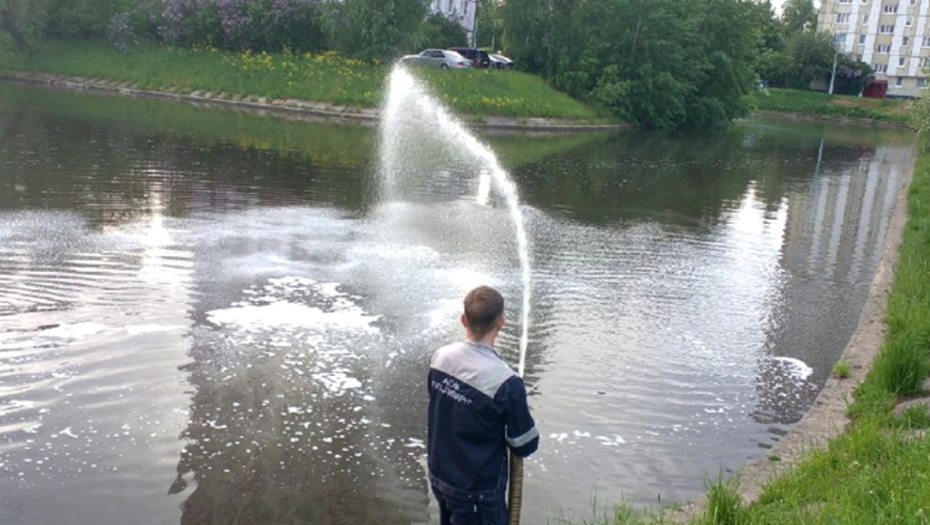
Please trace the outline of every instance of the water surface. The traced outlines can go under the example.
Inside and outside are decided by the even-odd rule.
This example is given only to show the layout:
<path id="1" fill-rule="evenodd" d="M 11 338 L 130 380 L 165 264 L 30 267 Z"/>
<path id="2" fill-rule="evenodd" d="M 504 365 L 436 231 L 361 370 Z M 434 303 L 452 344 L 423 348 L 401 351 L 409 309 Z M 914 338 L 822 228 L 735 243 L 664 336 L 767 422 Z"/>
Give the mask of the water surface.
<path id="1" fill-rule="evenodd" d="M 464 292 L 482 282 L 500 287 L 511 301 L 501 350 L 516 362 L 520 278 L 513 232 L 505 207 L 477 204 L 477 172 L 437 169 L 401 202 L 379 202 L 375 131 L 357 127 L 276 120 L 224 110 L 0 85 L 0 524 L 429 523 L 424 461 L 427 362 L 434 347 L 460 337 L 457 315 Z M 525 520 L 537 524 L 552 516 L 589 513 L 590 501 L 683 502 L 700 492 L 705 474 L 737 467 L 764 452 L 804 414 L 852 333 L 879 259 L 896 198 L 914 151 L 910 133 L 755 120 L 698 135 L 631 133 L 559 137 L 487 136 L 520 187 L 533 251 L 534 303 L 526 377 L 543 439 L 540 453 L 527 463 Z"/>

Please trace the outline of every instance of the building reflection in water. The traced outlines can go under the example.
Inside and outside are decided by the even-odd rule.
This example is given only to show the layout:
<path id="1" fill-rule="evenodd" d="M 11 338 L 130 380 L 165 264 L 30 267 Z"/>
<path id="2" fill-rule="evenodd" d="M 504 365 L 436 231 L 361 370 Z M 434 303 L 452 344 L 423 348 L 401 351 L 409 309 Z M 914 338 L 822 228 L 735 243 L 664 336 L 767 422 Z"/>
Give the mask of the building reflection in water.
<path id="1" fill-rule="evenodd" d="M 830 373 L 843 348 L 827 351 L 835 332 L 853 333 L 863 301 L 829 302 L 824 297 L 842 292 L 847 297 L 866 297 L 870 286 L 871 275 L 881 258 L 887 231 L 912 153 L 910 146 L 880 146 L 871 150 L 857 152 L 854 163 L 835 156 L 824 159 L 821 145 L 814 178 L 805 190 L 790 188 L 785 197 L 783 209 L 778 212 L 784 223 L 780 266 L 793 276 L 778 291 L 767 328 L 766 353 L 760 361 L 757 382 L 758 405 L 751 416 L 758 422 L 769 425 L 784 425 L 796 422 L 804 415 Z"/>

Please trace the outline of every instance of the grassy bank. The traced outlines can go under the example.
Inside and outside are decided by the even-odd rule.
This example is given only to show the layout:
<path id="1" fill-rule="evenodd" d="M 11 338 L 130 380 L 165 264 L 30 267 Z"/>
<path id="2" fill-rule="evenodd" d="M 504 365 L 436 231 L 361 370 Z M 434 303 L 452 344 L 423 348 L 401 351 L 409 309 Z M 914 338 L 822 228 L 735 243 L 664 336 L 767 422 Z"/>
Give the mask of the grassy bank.
<path id="1" fill-rule="evenodd" d="M 756 503 L 746 506 L 742 505 L 734 480 L 711 482 L 708 491 L 709 506 L 691 525 L 847 525 L 902 524 L 925 525 L 930 523 L 930 439 L 922 433 L 930 424 L 930 418 L 925 409 L 909 409 L 900 417 L 894 416 L 892 410 L 897 402 L 921 394 L 930 368 L 930 151 L 925 150 L 919 156 L 908 198 L 908 218 L 887 310 L 887 334 L 871 371 L 858 389 L 849 410 L 854 420 L 848 431 L 830 442 L 826 449 L 810 452 L 793 470 L 768 485 Z M 620 506 L 597 518 L 573 522 L 605 525 L 667 523 L 663 517 L 631 511 L 628 507 Z"/>
<path id="2" fill-rule="evenodd" d="M 286 53 L 274 54 L 242 52 L 236 53 L 207 49 L 175 49 L 153 46 L 140 46 L 131 54 L 120 54 L 107 43 L 91 41 L 46 41 L 37 43 L 33 56 L 0 51 L 0 70 L 33 72 L 101 79 L 132 84 L 142 89 L 185 92 L 202 91 L 232 99 L 294 99 L 363 108 L 378 107 L 390 65 L 368 63 L 328 53 L 315 55 Z M 461 71 L 417 71 L 454 111 L 476 117 L 497 116 L 520 118 L 542 117 L 597 122 L 607 120 L 594 110 L 567 96 L 552 89 L 539 77 L 518 72 L 474 69 Z"/>
<path id="3" fill-rule="evenodd" d="M 886 100 L 840 95 L 829 95 L 825 93 L 787 89 L 768 89 L 751 94 L 748 98 L 755 111 L 777 113 L 788 113 L 840 119 L 865 119 L 906 124 L 910 122 L 910 102 L 901 100 Z"/>

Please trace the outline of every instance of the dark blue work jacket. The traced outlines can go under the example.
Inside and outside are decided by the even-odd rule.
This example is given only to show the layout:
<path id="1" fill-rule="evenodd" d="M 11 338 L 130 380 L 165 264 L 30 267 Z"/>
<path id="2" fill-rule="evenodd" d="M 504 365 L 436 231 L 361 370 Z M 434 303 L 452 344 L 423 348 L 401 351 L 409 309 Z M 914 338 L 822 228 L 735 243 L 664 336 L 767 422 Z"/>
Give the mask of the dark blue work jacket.
<path id="1" fill-rule="evenodd" d="M 471 501 L 504 497 L 508 478 L 508 448 L 521 458 L 531 454 L 538 448 L 539 434 L 528 408 L 524 382 L 500 357 L 491 346 L 470 341 L 446 346 L 436 351 L 432 358 L 428 379 L 430 399 L 428 418 L 428 461 L 430 481 L 435 488 L 452 497 Z"/>

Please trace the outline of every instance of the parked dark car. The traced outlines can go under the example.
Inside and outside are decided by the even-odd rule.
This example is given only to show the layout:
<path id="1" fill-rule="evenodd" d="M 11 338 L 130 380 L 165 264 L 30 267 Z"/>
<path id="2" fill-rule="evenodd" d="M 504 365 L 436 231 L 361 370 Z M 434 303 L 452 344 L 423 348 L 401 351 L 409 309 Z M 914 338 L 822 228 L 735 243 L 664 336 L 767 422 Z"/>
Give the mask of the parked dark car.
<path id="1" fill-rule="evenodd" d="M 472 62 L 472 67 L 485 68 L 490 67 L 491 61 L 488 52 L 474 48 L 454 47 L 449 49 L 458 53 Z"/>

